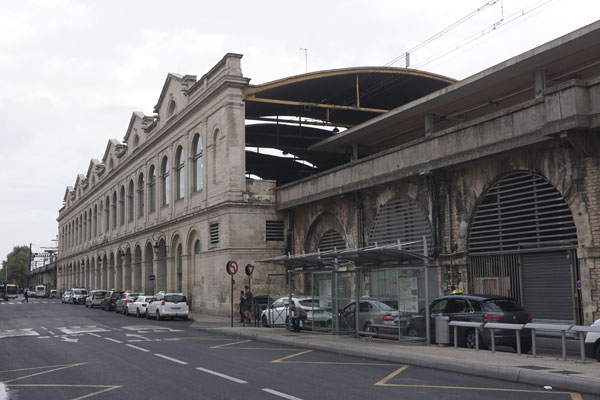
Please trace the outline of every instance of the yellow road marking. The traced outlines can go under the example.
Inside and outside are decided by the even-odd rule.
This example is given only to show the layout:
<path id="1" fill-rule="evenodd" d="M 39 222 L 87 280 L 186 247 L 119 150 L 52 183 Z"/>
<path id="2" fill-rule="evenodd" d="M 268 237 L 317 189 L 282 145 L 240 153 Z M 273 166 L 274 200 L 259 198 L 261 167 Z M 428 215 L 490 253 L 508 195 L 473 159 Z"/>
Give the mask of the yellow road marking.
<path id="1" fill-rule="evenodd" d="M 279 361 L 277 362 L 300 364 L 310 364 L 333 365 L 350 365 L 371 366 L 397 366 L 397 364 L 374 363 L 349 362 L 333 362 L 307 361 Z"/>
<path id="2" fill-rule="evenodd" d="M 212 349 L 214 349 L 221 348 L 238 344 L 252 342 L 252 340 L 245 340 L 241 341 L 235 342 L 219 345 L 210 347 Z"/>
<path id="3" fill-rule="evenodd" d="M 273 360 L 272 363 L 278 363 L 283 361 L 294 357 L 312 352 L 314 350 L 307 350 L 287 356 L 276 360 Z"/>
<path id="4" fill-rule="evenodd" d="M 375 382 L 375 386 L 386 386 L 386 383 L 391 379 L 397 375 L 404 371 L 409 367 L 408 365 L 404 365 L 398 369 L 382 379 L 376 383 Z"/>
<path id="5" fill-rule="evenodd" d="M 69 366 L 72 364 L 64 364 L 60 365 L 46 366 L 37 367 L 25 368 L 10 370 L 0 371 L 0 373 L 18 372 L 23 371 L 41 369 L 51 368 L 60 367 Z"/>
<path id="6" fill-rule="evenodd" d="M 4 382 L 5 384 L 8 383 L 36 376 L 56 371 L 73 367 L 80 366 L 85 364 L 87 363 L 80 363 L 76 364 L 72 364 L 64 366 L 58 367 L 60 368 L 55 368 L 45 371 L 13 379 L 5 381 Z"/>
<path id="7" fill-rule="evenodd" d="M 86 388 L 102 388 L 102 390 L 95 392 L 79 397 L 72 399 L 73 400 L 79 400 L 87 398 L 103 393 L 122 387 L 122 386 L 97 385 L 80 385 L 58 384 L 12 384 L 10 385 L 5 385 L 8 387 L 63 387 Z"/>
<path id="8" fill-rule="evenodd" d="M 176 339 L 180 340 L 184 340 L 191 339 L 189 340 L 209 341 L 227 341 L 231 340 L 229 338 L 217 337 L 208 337 L 210 338 L 202 337 L 180 337 L 178 338 L 171 338 L 171 340 L 175 340 Z"/>

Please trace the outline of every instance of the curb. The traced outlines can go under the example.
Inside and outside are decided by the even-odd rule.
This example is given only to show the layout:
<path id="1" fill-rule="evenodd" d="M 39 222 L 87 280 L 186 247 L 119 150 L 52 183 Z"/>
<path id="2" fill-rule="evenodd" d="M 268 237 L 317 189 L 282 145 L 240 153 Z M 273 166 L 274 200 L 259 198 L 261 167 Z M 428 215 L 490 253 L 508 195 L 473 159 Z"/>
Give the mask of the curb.
<path id="1" fill-rule="evenodd" d="M 584 378 L 569 375 L 554 375 L 516 368 L 493 366 L 476 362 L 467 362 L 447 359 L 429 355 L 418 355 L 402 354 L 376 349 L 358 348 L 354 346 L 339 346 L 332 347 L 330 343 L 319 343 L 309 339 L 305 339 L 259 334 L 252 332 L 244 332 L 240 330 L 233 331 L 229 328 L 211 327 L 198 327 L 193 329 L 218 333 L 227 336 L 232 336 L 255 340 L 261 342 L 280 344 L 300 348 L 309 349 L 358 357 L 399 363 L 490 378 L 519 383 L 529 384 L 539 386 L 551 386 L 555 389 L 560 389 L 582 393 L 595 394 L 600 393 L 600 380 Z"/>

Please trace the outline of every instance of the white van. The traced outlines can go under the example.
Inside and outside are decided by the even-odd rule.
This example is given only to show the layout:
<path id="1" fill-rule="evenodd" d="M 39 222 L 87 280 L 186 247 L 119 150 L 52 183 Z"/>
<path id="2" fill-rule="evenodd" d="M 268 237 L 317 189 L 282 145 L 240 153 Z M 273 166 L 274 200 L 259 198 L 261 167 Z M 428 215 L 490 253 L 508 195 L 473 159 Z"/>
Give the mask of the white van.
<path id="1" fill-rule="evenodd" d="M 35 297 L 40 298 L 45 297 L 46 295 L 46 287 L 43 285 L 37 285 L 35 288 Z"/>

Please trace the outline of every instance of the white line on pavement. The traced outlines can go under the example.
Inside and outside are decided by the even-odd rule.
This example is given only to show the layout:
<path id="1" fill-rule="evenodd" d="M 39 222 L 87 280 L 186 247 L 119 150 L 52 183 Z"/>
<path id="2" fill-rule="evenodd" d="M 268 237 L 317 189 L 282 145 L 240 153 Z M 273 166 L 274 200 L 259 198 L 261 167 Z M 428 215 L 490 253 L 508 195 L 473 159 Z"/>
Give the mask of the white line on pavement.
<path id="1" fill-rule="evenodd" d="M 303 400 L 299 398 L 291 395 L 290 395 L 280 392 L 267 388 L 263 388 L 262 391 L 290 400 Z"/>
<path id="2" fill-rule="evenodd" d="M 204 372 L 230 380 L 237 383 L 243 384 L 247 383 L 247 382 L 240 379 L 236 378 L 223 374 L 214 371 L 199 367 L 195 368 L 200 371 Z"/>
<path id="3" fill-rule="evenodd" d="M 189 363 L 175 359 L 161 354 L 155 353 L 154 355 L 165 359 L 173 362 L 178 363 L 182 365 L 186 365 Z"/>
<path id="4" fill-rule="evenodd" d="M 100 338 L 103 336 L 94 333 L 88 332 L 88 334 L 96 337 L 100 337 Z"/>
<path id="5" fill-rule="evenodd" d="M 144 352 L 148 352 L 151 351 L 134 345 L 128 344 L 125 345 L 127 346 Z"/>
<path id="6" fill-rule="evenodd" d="M 116 343 L 122 343 L 121 341 L 114 339 L 106 337 L 104 338 L 107 340 L 112 341 Z"/>

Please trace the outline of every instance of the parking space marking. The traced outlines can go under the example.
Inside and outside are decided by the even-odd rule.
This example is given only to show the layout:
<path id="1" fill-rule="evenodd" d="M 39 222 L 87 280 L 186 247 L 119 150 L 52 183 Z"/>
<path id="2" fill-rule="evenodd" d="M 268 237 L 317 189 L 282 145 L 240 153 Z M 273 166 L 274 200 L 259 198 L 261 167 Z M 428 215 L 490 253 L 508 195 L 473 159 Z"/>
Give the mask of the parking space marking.
<path id="1" fill-rule="evenodd" d="M 267 388 L 263 388 L 262 391 L 290 400 L 303 400 L 299 398 L 291 395 L 290 395 Z"/>
<path id="2" fill-rule="evenodd" d="M 37 370 L 47 368 L 52 368 L 48 370 L 16 378 L 10 380 L 4 381 L 5 384 L 19 380 L 28 378 L 57 371 L 64 369 L 85 365 L 87 363 L 78 363 L 76 364 L 71 364 L 51 366 L 37 367 L 20 369 L 4 371 L 0 371 L 0 373 L 16 372 L 20 371 L 33 370 Z"/>
<path id="3" fill-rule="evenodd" d="M 251 340 L 242 340 L 244 341 L 239 341 L 225 344 L 209 347 L 212 349 L 222 348 L 234 345 L 244 343 L 248 343 L 253 341 Z"/>
<path id="4" fill-rule="evenodd" d="M 214 375 L 240 384 L 246 384 L 247 382 L 243 380 L 227 375 L 214 371 L 200 367 L 195 368 L 200 371 Z"/>
<path id="5" fill-rule="evenodd" d="M 172 358 L 161 354 L 155 353 L 154 355 L 170 361 L 183 365 L 187 365 L 188 363 L 183 361 Z"/>
<path id="6" fill-rule="evenodd" d="M 313 351 L 314 350 L 307 350 L 287 356 L 276 360 L 273 360 L 272 363 L 279 363 L 291 358 L 301 355 L 309 353 Z"/>
<path id="7" fill-rule="evenodd" d="M 386 386 L 386 383 L 394 377 L 404 371 L 409 367 L 408 365 L 404 365 L 376 383 L 375 382 L 375 386 Z"/>
<path id="8" fill-rule="evenodd" d="M 72 399 L 73 400 L 80 400 L 88 398 L 113 390 L 123 387 L 122 386 L 102 385 L 80 385 L 58 384 L 15 384 L 13 385 L 5 385 L 8 387 L 58 387 L 89 388 L 101 388 L 102 390 Z"/>
<path id="9" fill-rule="evenodd" d="M 134 345 L 128 344 L 126 344 L 126 346 L 145 352 L 149 352 L 151 351 Z"/>
<path id="10" fill-rule="evenodd" d="M 121 344 L 122 343 L 124 342 L 118 340 L 106 337 L 103 337 L 107 340 L 117 343 Z"/>
<path id="11" fill-rule="evenodd" d="M 102 336 L 95 333 L 88 332 L 88 334 L 95 337 L 102 338 Z"/>

